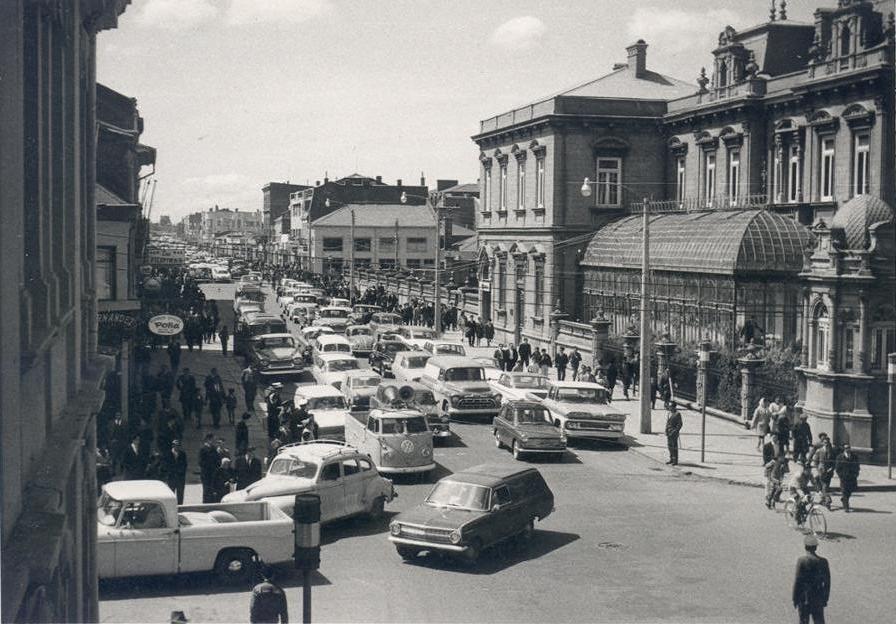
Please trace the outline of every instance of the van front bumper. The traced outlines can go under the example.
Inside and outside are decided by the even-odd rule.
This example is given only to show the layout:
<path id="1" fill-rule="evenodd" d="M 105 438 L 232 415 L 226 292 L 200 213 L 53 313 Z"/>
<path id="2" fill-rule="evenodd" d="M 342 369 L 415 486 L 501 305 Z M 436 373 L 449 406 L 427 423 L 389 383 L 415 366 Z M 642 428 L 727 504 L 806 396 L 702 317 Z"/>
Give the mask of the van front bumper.
<path id="1" fill-rule="evenodd" d="M 402 537 L 398 537 L 390 535 L 388 539 L 392 542 L 397 544 L 418 547 L 422 549 L 437 550 L 442 550 L 457 553 L 464 553 L 468 551 L 468 546 L 429 542 L 429 541 L 418 540 Z"/>

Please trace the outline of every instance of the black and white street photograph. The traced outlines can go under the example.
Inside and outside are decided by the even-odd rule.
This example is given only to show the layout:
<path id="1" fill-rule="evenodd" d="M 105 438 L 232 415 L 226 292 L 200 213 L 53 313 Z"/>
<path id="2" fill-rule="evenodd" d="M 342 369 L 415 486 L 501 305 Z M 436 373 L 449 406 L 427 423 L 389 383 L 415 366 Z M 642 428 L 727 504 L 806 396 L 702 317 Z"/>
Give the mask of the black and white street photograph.
<path id="1" fill-rule="evenodd" d="M 896 0 L 0 0 L 0 621 L 5 623 L 696 624 L 870 624 L 896 621 L 896 477 Z"/>

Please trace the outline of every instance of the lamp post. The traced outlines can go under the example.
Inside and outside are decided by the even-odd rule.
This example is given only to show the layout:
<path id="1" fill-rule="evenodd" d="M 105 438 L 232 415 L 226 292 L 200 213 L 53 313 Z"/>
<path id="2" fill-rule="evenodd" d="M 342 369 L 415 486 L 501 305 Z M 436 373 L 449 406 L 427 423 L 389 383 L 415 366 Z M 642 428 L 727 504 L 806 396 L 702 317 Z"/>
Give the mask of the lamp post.
<path id="1" fill-rule="evenodd" d="M 295 566 L 302 571 L 303 579 L 303 624 L 311 624 L 311 573 L 320 567 L 320 497 L 315 494 L 296 494 L 294 501 L 294 512 L 293 516 L 294 528 L 294 558 Z"/>
<path id="2" fill-rule="evenodd" d="M 443 211 L 436 201 L 433 201 L 433 197 L 429 197 L 428 200 L 432 209 L 435 220 L 435 256 L 434 279 L 434 329 L 437 336 L 441 336 L 442 331 L 441 312 L 441 233 L 443 218 Z M 409 196 L 406 192 L 402 192 L 400 198 L 401 204 L 406 204 Z"/>
<path id="3" fill-rule="evenodd" d="M 698 402 L 700 406 L 701 414 L 701 463 L 705 462 L 705 441 L 706 419 L 707 385 L 707 371 L 711 353 L 711 341 L 705 340 L 699 344 L 698 359 Z"/>
<path id="4" fill-rule="evenodd" d="M 890 353 L 888 356 L 888 383 L 889 387 L 888 408 L 888 442 L 887 449 L 888 479 L 892 479 L 893 432 L 894 410 L 896 407 L 896 353 Z"/>
<path id="5" fill-rule="evenodd" d="M 644 434 L 651 433 L 652 427 L 652 414 L 650 406 L 650 332 L 648 311 L 649 301 L 649 217 L 648 201 L 645 196 L 642 203 L 642 253 L 640 309 L 640 369 L 639 373 L 640 427 L 640 433 Z M 580 190 L 582 197 L 590 197 L 592 193 L 591 186 L 597 183 L 591 181 L 586 176 Z"/>

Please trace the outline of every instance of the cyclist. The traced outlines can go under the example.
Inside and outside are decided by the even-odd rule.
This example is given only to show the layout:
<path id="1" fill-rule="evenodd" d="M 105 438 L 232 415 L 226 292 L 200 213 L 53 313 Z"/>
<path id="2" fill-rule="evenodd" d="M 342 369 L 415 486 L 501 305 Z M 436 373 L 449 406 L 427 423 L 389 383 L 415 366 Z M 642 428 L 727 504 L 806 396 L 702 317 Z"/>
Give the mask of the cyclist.
<path id="1" fill-rule="evenodd" d="M 802 524 L 805 519 L 810 496 L 809 492 L 812 484 L 811 473 L 806 463 L 798 463 L 798 467 L 792 474 L 788 484 L 789 491 L 796 504 L 795 512 L 797 524 Z"/>

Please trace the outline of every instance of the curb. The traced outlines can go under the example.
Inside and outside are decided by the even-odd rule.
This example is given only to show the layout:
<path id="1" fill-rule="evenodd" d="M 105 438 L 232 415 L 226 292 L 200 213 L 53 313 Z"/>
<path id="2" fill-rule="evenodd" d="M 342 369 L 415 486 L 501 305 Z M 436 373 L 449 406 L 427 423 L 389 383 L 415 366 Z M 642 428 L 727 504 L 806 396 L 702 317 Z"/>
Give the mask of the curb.
<path id="1" fill-rule="evenodd" d="M 681 475 L 688 476 L 741 487 L 764 488 L 764 484 L 738 479 L 733 479 L 729 477 L 723 477 L 704 474 L 690 470 L 676 467 L 669 467 L 672 471 Z M 638 449 L 637 447 L 629 446 L 628 450 L 648 459 L 657 464 L 662 466 L 666 466 L 666 464 L 652 455 Z"/>

